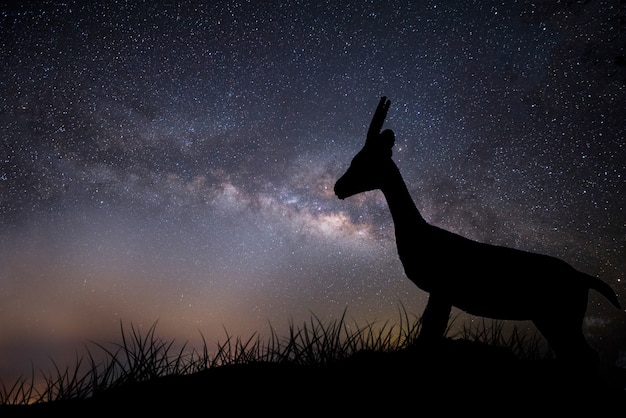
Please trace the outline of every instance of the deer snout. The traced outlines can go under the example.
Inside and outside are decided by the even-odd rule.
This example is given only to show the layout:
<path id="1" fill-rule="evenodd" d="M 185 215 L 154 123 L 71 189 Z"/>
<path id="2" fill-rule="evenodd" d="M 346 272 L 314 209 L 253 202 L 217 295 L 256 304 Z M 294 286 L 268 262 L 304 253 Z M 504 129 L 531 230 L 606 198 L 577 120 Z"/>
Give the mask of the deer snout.
<path id="1" fill-rule="evenodd" d="M 337 180 L 334 186 L 334 192 L 337 197 L 342 200 L 349 196 L 351 194 L 347 192 L 347 189 L 344 183 L 345 183 L 345 176 L 343 176 Z"/>
<path id="2" fill-rule="evenodd" d="M 339 182 L 338 180 L 335 184 L 334 188 L 334 192 L 337 197 L 342 200 L 346 198 L 347 197 L 345 193 L 342 193 L 341 189 L 339 186 L 338 188 Z"/>

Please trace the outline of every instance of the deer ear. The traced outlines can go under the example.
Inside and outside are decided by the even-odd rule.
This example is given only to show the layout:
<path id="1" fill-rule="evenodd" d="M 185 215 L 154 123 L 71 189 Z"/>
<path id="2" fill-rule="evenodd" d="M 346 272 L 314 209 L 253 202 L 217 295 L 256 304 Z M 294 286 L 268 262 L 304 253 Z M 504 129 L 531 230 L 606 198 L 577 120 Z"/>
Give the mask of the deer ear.
<path id="1" fill-rule="evenodd" d="M 390 149 L 392 148 L 395 142 L 395 136 L 394 132 L 390 129 L 387 129 L 382 132 L 381 132 L 379 140 L 384 147 Z"/>

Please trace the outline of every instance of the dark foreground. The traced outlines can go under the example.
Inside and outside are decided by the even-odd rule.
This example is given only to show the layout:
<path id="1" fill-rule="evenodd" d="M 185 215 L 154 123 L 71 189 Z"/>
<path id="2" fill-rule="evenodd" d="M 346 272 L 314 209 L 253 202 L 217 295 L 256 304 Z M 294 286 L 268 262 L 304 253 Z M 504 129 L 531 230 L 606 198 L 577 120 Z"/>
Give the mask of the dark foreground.
<path id="1" fill-rule="evenodd" d="M 389 416 L 400 413 L 413 416 L 443 416 L 477 414 L 491 416 L 543 416 L 573 412 L 580 416 L 587 413 L 600 417 L 619 411 L 626 405 L 626 370 L 617 368 L 594 376 L 582 376 L 576 371 L 559 367 L 554 360 L 519 360 L 505 350 L 465 341 L 450 340 L 433 349 L 417 348 L 392 353 L 362 352 L 348 359 L 323 366 L 299 366 L 291 364 L 257 363 L 216 367 L 193 375 L 170 376 L 111 390 L 86 400 L 73 400 L 23 406 L 0 406 L 0 417 L 95 416 L 181 416 L 185 415 L 204 416 L 259 414 L 271 416 Z"/>

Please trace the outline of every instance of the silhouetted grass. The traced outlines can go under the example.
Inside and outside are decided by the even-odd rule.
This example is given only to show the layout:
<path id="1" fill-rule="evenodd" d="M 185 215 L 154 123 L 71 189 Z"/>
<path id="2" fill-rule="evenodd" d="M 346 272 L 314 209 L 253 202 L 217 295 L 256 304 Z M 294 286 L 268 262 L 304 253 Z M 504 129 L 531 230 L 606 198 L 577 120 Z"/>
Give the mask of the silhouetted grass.
<path id="1" fill-rule="evenodd" d="M 409 313 L 401 306 L 398 323 L 367 323 L 363 325 L 347 320 L 345 310 L 339 319 L 326 323 L 314 314 L 304 323 L 298 326 L 290 321 L 286 336 L 281 337 L 270 324 L 269 336 L 264 339 L 257 333 L 245 339 L 229 335 L 226 330 L 225 342 L 218 342 L 214 353 L 209 352 L 205 339 L 202 335 L 203 346 L 198 350 L 191 348 L 186 343 L 176 349 L 174 342 L 164 340 L 156 336 L 156 322 L 143 334 L 131 324 L 129 330 L 120 323 L 121 341 L 109 347 L 99 343 L 91 342 L 104 356 L 96 356 L 92 348 L 86 345 L 86 355 L 77 357 L 74 366 L 62 367 L 52 360 L 52 370 L 46 373 L 41 372 L 44 382 L 43 389 L 37 389 L 34 368 L 29 377 L 20 377 L 13 385 L 0 384 L 0 405 L 20 405 L 77 399 L 86 399 L 101 393 L 132 384 L 151 381 L 160 377 L 190 375 L 220 366 L 266 362 L 305 366 L 320 366 L 347 359 L 359 352 L 378 352 L 387 353 L 405 349 L 414 345 L 421 327 L 420 318 Z M 483 322 L 479 326 L 464 328 L 455 338 L 478 342 L 507 349 L 524 359 L 534 359 L 546 356 L 540 337 L 515 330 L 510 336 L 505 337 L 502 322 Z"/>
<path id="2" fill-rule="evenodd" d="M 554 354 L 543 337 L 538 332 L 532 333 L 525 332 L 514 326 L 509 334 L 504 332 L 504 327 L 505 323 L 501 321 L 488 321 L 482 317 L 480 324 L 475 326 L 464 324 L 461 330 L 455 337 L 456 338 L 475 342 L 479 342 L 487 345 L 506 349 L 510 351 L 519 358 L 528 360 L 545 359 L 554 359 Z"/>

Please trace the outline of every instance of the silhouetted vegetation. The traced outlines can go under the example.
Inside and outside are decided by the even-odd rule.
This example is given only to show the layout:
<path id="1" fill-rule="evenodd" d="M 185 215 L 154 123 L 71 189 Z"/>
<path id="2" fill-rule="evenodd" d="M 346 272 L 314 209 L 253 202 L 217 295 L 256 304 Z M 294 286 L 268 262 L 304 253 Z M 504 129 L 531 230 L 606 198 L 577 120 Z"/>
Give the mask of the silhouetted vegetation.
<path id="1" fill-rule="evenodd" d="M 0 386 L 0 411 L 12 412 L 47 413 L 52 408 L 82 413 L 136 403 L 142 404 L 142 411 L 152 408 L 160 410 L 168 405 L 187 405 L 205 397 L 224 401 L 234 394 L 240 399 L 268 402 L 275 390 L 287 399 L 295 399 L 302 393 L 312 397 L 327 397 L 319 402 L 359 393 L 371 387 L 377 395 L 422 396 L 427 403 L 431 393 L 445 391 L 462 394 L 482 390 L 506 393 L 528 394 L 526 379 L 533 377 L 532 391 L 554 390 L 553 356 L 541 335 L 516 330 L 505 334 L 502 322 L 483 322 L 461 330 L 435 346 L 421 346 L 418 337 L 422 321 L 401 307 L 398 322 L 369 323 L 362 325 L 347 320 L 345 311 L 339 319 L 327 323 L 315 315 L 299 326 L 290 321 L 287 336 L 279 336 L 272 326 L 266 339 L 257 333 L 245 339 L 226 334 L 225 341 L 217 343 L 215 352 L 209 352 L 206 340 L 199 350 L 184 344 L 176 349 L 176 343 L 158 338 L 155 323 L 143 333 L 132 325 L 128 328 L 120 324 L 121 341 L 111 346 L 95 343 L 73 366 L 61 367 L 53 362 L 52 371 L 44 374 L 44 389 L 37 389 L 35 372 L 13 384 Z"/>
<path id="2" fill-rule="evenodd" d="M 143 333 L 131 324 L 129 330 L 120 322 L 120 342 L 110 347 L 93 341 L 94 348 L 87 347 L 85 356 L 77 358 L 74 365 L 62 367 L 52 360 L 53 366 L 50 372 L 39 374 L 45 383 L 43 389 L 36 389 L 36 375 L 34 369 L 29 377 L 22 377 L 11 385 L 1 384 L 0 389 L 0 404 L 8 405 L 27 404 L 74 399 L 86 399 L 110 389 L 172 375 L 186 375 L 221 366 L 246 364 L 255 362 L 288 363 L 296 365 L 323 365 L 350 357 L 360 351 L 392 352 L 404 349 L 413 345 L 417 339 L 421 324 L 419 318 L 412 316 L 401 308 L 398 323 L 370 323 L 360 327 L 356 322 L 348 323 L 345 312 L 337 321 L 326 323 L 313 314 L 309 321 L 299 326 L 290 321 L 287 337 L 280 337 L 271 326 L 268 338 L 264 339 L 257 333 L 246 339 L 231 336 L 227 332 L 225 342 L 218 342 L 214 353 L 209 353 L 207 341 L 202 337 L 204 344 L 199 350 L 187 347 L 187 342 L 175 350 L 175 341 L 162 340 L 156 333 L 156 322 Z M 458 337 L 501 347 L 506 347 L 525 358 L 536 357 L 540 354 L 540 339 L 515 332 L 506 340 L 503 334 L 502 326 L 496 323 L 486 328 L 484 323 L 476 328 L 464 328 Z"/>

